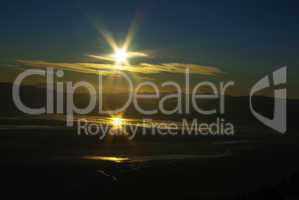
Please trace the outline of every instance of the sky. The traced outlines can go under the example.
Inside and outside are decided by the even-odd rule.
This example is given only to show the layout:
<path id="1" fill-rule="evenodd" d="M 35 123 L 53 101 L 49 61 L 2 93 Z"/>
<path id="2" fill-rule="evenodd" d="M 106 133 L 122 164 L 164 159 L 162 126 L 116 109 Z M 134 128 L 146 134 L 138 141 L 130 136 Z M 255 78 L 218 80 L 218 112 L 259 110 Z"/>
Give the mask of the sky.
<path id="1" fill-rule="evenodd" d="M 108 54 L 113 51 L 103 36 L 102 32 L 109 32 L 119 44 L 123 43 L 129 29 L 133 26 L 134 34 L 129 47 L 129 51 L 144 52 L 150 56 L 143 58 L 136 58 L 135 63 L 136 67 L 140 67 L 140 63 L 150 64 L 152 68 L 157 68 L 160 73 L 151 74 L 145 73 L 140 74 L 141 77 L 153 77 L 157 79 L 174 79 L 180 81 L 180 75 L 169 72 L 161 72 L 165 67 L 175 63 L 175 71 L 191 63 L 196 73 L 192 75 L 194 80 L 234 80 L 238 85 L 234 95 L 246 95 L 249 87 L 265 75 L 283 66 L 288 66 L 288 85 L 290 98 L 298 98 L 297 86 L 299 82 L 296 77 L 298 73 L 299 26 L 298 1 L 254 1 L 221 1 L 179 0 L 149 1 L 69 1 L 64 0 L 56 1 L 11 1 L 1 2 L 0 15 L 0 23 L 1 27 L 0 36 L 0 82 L 10 82 L 24 66 L 31 67 L 42 61 L 45 66 L 54 65 L 65 68 L 61 63 L 74 64 L 87 63 L 102 64 L 107 62 L 93 59 L 88 55 L 97 55 Z M 84 78 L 88 79 L 90 75 L 74 73 L 68 76 L 76 79 Z M 214 74 L 202 74 L 201 67 L 210 67 Z"/>

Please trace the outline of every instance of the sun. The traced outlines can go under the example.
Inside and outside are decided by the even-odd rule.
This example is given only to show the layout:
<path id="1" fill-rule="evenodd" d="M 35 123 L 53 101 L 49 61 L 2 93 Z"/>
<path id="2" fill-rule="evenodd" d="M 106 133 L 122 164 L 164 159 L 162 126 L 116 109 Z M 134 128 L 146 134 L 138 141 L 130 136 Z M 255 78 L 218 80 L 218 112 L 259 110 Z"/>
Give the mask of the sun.
<path id="1" fill-rule="evenodd" d="M 128 61 L 128 52 L 123 48 L 117 48 L 115 51 L 113 56 L 115 60 L 115 63 L 118 65 L 126 64 Z"/>

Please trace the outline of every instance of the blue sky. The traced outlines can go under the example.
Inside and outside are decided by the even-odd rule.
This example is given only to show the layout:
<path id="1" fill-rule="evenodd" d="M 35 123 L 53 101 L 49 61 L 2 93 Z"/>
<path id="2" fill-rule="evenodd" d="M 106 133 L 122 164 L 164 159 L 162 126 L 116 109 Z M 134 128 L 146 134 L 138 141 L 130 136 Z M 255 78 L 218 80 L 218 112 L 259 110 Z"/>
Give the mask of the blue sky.
<path id="1" fill-rule="evenodd" d="M 284 65 L 288 65 L 289 75 L 289 87 L 293 90 L 292 95 L 298 96 L 295 91 L 298 84 L 296 77 L 299 71 L 297 54 L 299 47 L 299 26 L 298 1 L 194 1 L 189 0 L 183 1 L 114 1 L 54 1 L 7 1 L 1 3 L 0 18 L 1 30 L 0 34 L 1 74 L 9 73 L 10 64 L 15 64 L 17 60 L 44 60 L 54 62 L 80 62 L 87 61 L 86 55 L 92 53 L 99 53 L 112 51 L 97 31 L 96 26 L 111 31 L 118 42 L 122 42 L 130 26 L 134 21 L 137 25 L 136 32 L 130 48 L 134 50 L 146 50 L 153 53 L 155 62 L 173 62 L 190 63 L 207 66 L 215 66 L 227 73 L 230 79 L 239 80 L 245 87 L 260 77 Z"/>

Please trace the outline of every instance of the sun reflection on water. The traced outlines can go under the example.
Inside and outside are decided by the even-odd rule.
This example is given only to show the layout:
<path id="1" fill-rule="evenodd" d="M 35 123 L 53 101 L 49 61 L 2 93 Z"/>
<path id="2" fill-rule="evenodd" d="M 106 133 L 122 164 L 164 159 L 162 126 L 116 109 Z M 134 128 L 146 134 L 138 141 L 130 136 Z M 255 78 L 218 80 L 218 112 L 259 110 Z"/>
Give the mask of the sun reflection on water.
<path id="1" fill-rule="evenodd" d="M 110 123 L 111 124 L 113 129 L 121 129 L 125 124 L 125 119 L 120 116 L 114 116 L 109 119 Z"/>
<path id="2" fill-rule="evenodd" d="M 121 163 L 129 160 L 129 158 L 127 157 L 121 157 L 105 156 L 85 156 L 83 157 L 82 158 L 82 159 L 91 160 L 95 160 L 110 161 L 118 163 Z"/>

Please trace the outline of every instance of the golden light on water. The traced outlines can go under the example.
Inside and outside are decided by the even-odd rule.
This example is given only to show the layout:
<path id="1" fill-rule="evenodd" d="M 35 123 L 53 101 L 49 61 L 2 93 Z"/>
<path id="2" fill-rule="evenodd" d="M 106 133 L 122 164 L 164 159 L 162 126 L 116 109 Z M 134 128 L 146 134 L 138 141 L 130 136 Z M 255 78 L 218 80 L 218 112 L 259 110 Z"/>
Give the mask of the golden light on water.
<path id="1" fill-rule="evenodd" d="M 127 157 L 121 157 L 105 156 L 84 156 L 83 159 L 90 160 L 99 160 L 110 161 L 118 163 L 121 163 L 129 160 L 129 158 Z"/>
<path id="2" fill-rule="evenodd" d="M 115 116 L 110 118 L 110 122 L 112 126 L 112 128 L 117 129 L 123 128 L 122 127 L 125 123 L 124 119 L 120 116 Z"/>

